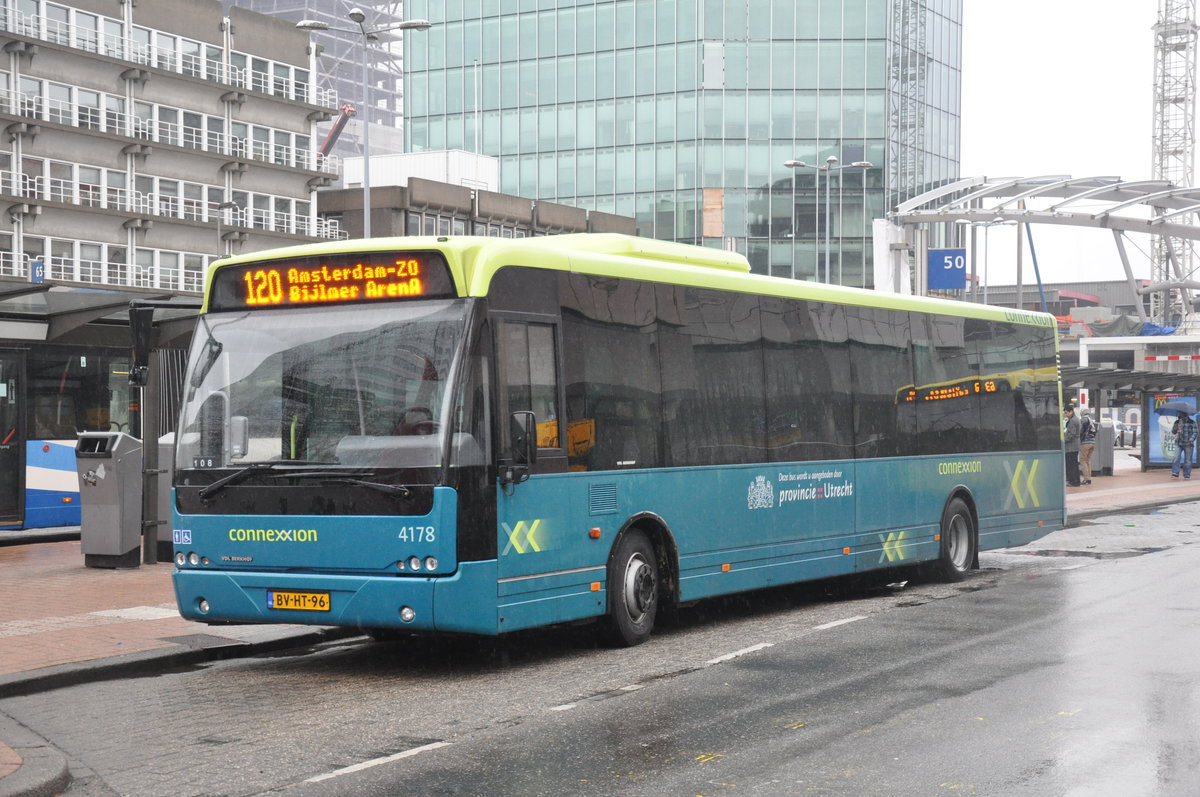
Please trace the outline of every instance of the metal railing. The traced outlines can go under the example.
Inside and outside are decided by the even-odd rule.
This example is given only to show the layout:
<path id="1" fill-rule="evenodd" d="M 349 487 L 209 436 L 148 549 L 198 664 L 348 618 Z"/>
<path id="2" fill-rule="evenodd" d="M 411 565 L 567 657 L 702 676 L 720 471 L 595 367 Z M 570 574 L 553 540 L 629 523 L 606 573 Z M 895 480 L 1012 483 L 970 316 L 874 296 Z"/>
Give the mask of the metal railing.
<path id="1" fill-rule="evenodd" d="M 138 42 L 128 38 L 38 15 L 31 15 L 15 10 L 4 11 L 0 8 L 0 28 L 33 38 L 181 74 L 257 91 L 279 97 L 333 109 L 338 107 L 335 91 L 300 81 L 249 68 L 244 68 L 207 58 L 197 53 L 189 53 Z"/>
<path id="2" fill-rule="evenodd" d="M 37 120 L 95 130 L 165 144 L 334 175 L 341 173 L 340 157 L 322 155 L 315 150 L 234 136 L 228 133 L 209 131 L 199 127 L 171 122 L 151 120 L 131 115 L 126 112 L 38 96 L 0 87 L 0 102 L 14 114 Z"/>
<path id="3" fill-rule="evenodd" d="M 31 199 L 129 212 L 141 215 L 227 225 L 231 228 L 242 228 L 333 239 L 348 238 L 338 223 L 291 212 L 239 207 L 222 209 L 221 204 L 176 194 L 140 191 L 39 175 L 33 176 L 9 170 L 0 170 L 0 193 Z"/>

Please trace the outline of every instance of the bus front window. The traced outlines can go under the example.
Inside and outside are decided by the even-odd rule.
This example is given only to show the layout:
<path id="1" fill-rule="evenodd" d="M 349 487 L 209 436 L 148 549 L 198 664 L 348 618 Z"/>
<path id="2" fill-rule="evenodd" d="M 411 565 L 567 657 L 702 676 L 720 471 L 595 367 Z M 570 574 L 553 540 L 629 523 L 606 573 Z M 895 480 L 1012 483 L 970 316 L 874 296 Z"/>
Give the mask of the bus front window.
<path id="1" fill-rule="evenodd" d="M 299 462 L 356 468 L 422 468 L 440 465 L 443 418 L 448 418 L 449 380 L 455 351 L 462 339 L 468 303 L 461 300 L 204 315 L 196 334 L 178 444 L 177 469 L 237 469 L 256 462 Z"/>

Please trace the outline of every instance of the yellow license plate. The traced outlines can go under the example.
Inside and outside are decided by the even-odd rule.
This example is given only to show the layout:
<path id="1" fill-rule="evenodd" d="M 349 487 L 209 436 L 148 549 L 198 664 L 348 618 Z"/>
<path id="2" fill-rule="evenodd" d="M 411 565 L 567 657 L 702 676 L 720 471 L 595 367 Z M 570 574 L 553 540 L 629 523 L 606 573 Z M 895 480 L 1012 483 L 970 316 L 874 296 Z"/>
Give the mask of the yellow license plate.
<path id="1" fill-rule="evenodd" d="M 267 591 L 267 598 L 268 608 L 280 610 L 321 611 L 330 612 L 330 595 L 326 592 L 315 592 L 281 591 Z"/>

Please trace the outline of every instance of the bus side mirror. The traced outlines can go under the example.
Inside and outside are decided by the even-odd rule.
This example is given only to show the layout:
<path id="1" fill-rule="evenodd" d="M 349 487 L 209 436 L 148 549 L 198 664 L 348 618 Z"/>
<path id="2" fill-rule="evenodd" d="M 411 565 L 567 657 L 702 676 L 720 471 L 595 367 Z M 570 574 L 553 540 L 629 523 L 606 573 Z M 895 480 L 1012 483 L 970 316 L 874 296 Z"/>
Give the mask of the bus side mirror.
<path id="1" fill-rule="evenodd" d="M 537 461 L 536 419 L 534 413 L 527 411 L 518 411 L 511 414 L 510 422 L 511 463 L 506 470 L 504 477 L 505 483 L 521 483 L 529 478 L 529 470 Z"/>

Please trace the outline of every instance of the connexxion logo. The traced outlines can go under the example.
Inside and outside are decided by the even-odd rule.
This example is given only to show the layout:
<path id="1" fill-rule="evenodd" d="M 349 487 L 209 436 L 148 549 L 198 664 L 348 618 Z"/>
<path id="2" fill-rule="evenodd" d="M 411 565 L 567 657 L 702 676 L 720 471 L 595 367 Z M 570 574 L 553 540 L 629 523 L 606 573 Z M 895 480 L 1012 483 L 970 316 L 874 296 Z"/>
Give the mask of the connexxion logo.
<path id="1" fill-rule="evenodd" d="M 240 542 L 318 542 L 318 536 L 317 529 L 253 529 L 231 528 L 228 534 L 229 541 Z"/>

